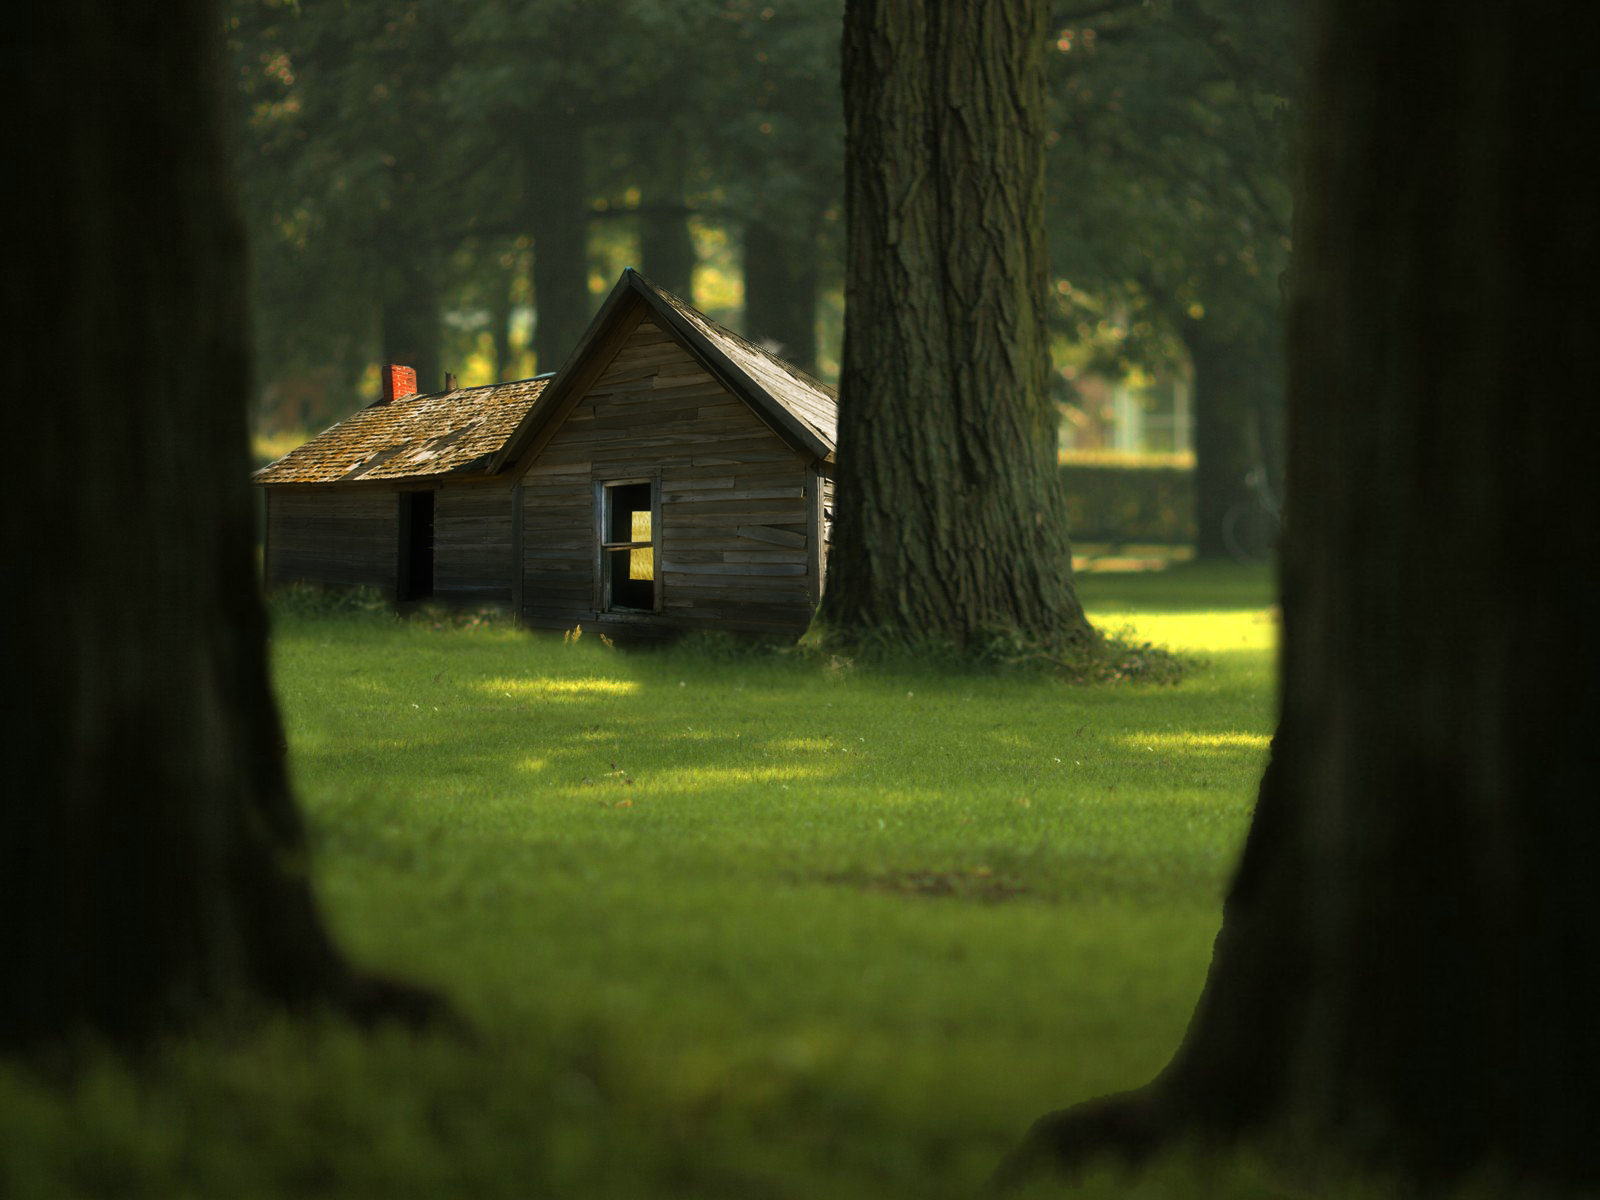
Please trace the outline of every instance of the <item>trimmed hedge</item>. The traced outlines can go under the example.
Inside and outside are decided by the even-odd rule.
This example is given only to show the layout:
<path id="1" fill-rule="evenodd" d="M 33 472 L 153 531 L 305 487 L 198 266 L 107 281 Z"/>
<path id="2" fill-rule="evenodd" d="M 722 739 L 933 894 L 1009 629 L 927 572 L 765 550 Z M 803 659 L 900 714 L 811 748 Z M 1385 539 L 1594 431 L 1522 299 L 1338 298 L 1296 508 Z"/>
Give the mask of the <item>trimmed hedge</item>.
<path id="1" fill-rule="evenodd" d="M 1196 536 L 1195 504 L 1192 461 L 1173 455 L 1145 459 L 1107 455 L 1065 457 L 1061 467 L 1071 537 L 1076 542 L 1124 544 L 1193 544 Z"/>

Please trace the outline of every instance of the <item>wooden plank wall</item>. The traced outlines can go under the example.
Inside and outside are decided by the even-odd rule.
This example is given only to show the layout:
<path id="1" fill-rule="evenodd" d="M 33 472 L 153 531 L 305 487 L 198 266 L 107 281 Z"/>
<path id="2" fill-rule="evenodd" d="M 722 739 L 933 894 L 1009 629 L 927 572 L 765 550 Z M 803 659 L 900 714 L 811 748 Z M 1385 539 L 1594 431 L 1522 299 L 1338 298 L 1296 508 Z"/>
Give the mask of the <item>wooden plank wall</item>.
<path id="1" fill-rule="evenodd" d="M 646 319 L 633 333 L 523 476 L 523 618 L 530 624 L 569 628 L 582 621 L 607 623 L 595 610 L 595 481 L 659 475 L 661 482 L 662 612 L 650 618 L 622 618 L 626 623 L 799 635 L 809 623 L 808 533 L 811 499 L 806 496 L 806 463 L 742 401 L 728 393 L 662 330 Z"/>
<path id="2" fill-rule="evenodd" d="M 475 601 L 509 603 L 512 595 L 511 564 L 511 497 L 509 484 L 504 478 L 471 483 L 445 484 L 435 495 L 434 591 L 437 598 L 451 603 Z"/>
<path id="3" fill-rule="evenodd" d="M 269 584 L 303 581 L 342 585 L 367 585 L 392 591 L 396 584 L 398 506 L 395 491 L 387 487 L 269 489 L 267 520 L 267 550 L 266 579 Z"/>

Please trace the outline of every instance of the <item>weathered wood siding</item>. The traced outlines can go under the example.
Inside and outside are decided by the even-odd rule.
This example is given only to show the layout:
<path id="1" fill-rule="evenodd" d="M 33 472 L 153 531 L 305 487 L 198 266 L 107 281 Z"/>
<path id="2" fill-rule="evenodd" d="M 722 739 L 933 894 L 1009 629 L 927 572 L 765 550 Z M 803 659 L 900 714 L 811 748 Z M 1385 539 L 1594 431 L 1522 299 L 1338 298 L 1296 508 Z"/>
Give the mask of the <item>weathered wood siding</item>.
<path id="1" fill-rule="evenodd" d="M 523 618 L 531 624 L 569 627 L 581 621 L 677 628 L 706 628 L 799 635 L 809 623 L 812 611 L 809 543 L 814 497 L 807 495 L 807 464 L 741 400 L 725 391 L 702 366 L 648 319 L 639 325 L 523 475 Z M 597 613 L 595 482 L 659 476 L 662 612 L 646 616 Z"/>
<path id="2" fill-rule="evenodd" d="M 392 591 L 396 584 L 398 532 L 398 503 L 395 491 L 389 487 L 330 488 L 268 488 L 266 531 L 266 578 L 269 585 L 300 581 L 342 585 L 366 585 Z"/>
<path id="3" fill-rule="evenodd" d="M 446 484 L 435 494 L 434 537 L 434 592 L 440 601 L 510 603 L 512 591 L 511 568 L 511 492 L 508 480 L 496 479 L 473 483 Z"/>

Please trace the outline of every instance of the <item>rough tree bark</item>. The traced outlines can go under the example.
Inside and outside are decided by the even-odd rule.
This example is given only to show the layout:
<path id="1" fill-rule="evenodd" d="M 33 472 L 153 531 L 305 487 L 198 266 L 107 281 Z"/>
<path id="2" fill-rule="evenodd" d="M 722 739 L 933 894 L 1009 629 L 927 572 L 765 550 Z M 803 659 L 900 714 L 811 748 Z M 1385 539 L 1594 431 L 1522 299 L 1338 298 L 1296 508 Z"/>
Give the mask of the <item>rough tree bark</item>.
<path id="1" fill-rule="evenodd" d="M 786 226 L 754 219 L 746 225 L 743 240 L 743 274 L 745 293 L 745 335 L 755 343 L 777 345 L 776 353 L 804 371 L 816 372 L 817 346 L 816 322 L 819 281 L 817 233 L 813 221 L 805 220 Z"/>
<path id="2" fill-rule="evenodd" d="M 587 247 L 587 204 L 583 128 L 574 116 L 557 107 L 545 112 L 526 136 L 524 195 L 527 229 L 534 241 L 532 277 L 536 320 L 533 338 L 537 372 L 557 371 L 576 347 L 590 320 Z"/>
<path id="3" fill-rule="evenodd" d="M 222 18 L 211 0 L 107 7 L 82 0 L 30 0 L 11 14 L 21 46 L 10 127 L 31 140 L 26 157 L 41 184 L 15 190 L 7 206 L 6 320 L 17 342 L 48 367 L 47 396 L 3 476 L 8 573 L 0 599 L 0 637 L 7 673 L 7 716 L 0 729 L 9 795 L 0 823 L 0 960 L 0 1048 L 20 1051 L 82 1030 L 134 1045 L 235 999 L 291 1006 L 336 1005 L 368 1016 L 392 1007 L 419 1015 L 431 1006 L 425 995 L 355 977 L 328 937 L 307 879 L 303 833 L 287 782 L 255 573 L 245 425 L 248 361 L 242 234 L 221 142 L 215 54 Z"/>
<path id="4" fill-rule="evenodd" d="M 1055 414 L 1046 393 L 1044 193 L 1044 52 L 1049 6 L 1045 0 L 998 4 L 969 0 L 851 0 L 845 11 L 842 72 L 846 118 L 847 306 L 842 368 L 837 518 L 822 620 L 845 640 L 871 634 L 896 640 L 936 638 L 970 646 L 1003 631 L 1052 640 L 1086 638 L 1090 631 L 1076 597 L 1055 457 Z"/>
<path id="5" fill-rule="evenodd" d="M 1181 1050 L 1146 1089 L 1044 1117 L 1003 1172 L 1012 1179 L 1045 1161 L 1070 1170 L 1100 1151 L 1137 1158 L 1187 1133 L 1226 1141 L 1295 1129 L 1317 1146 L 1434 1189 L 1479 1166 L 1536 1186 L 1600 1184 L 1596 1078 L 1600 1076 L 1600 905 L 1592 856 L 1600 840 L 1600 806 L 1593 804 L 1600 642 L 1589 627 L 1600 606 L 1600 476 L 1590 460 L 1600 429 L 1596 405 L 1568 401 L 1592 358 L 1600 241 L 1588 179 L 1600 161 L 1589 50 L 1600 16 L 1555 5 L 1466 0 L 1442 23 L 1430 9 L 1371 0 L 1327 0 L 1318 9 L 1290 329 L 1288 531 L 1282 562 L 1283 638 L 1280 724 L 1205 989 Z M 1508 36 L 1508 27 L 1545 28 L 1560 18 L 1561 40 Z"/>

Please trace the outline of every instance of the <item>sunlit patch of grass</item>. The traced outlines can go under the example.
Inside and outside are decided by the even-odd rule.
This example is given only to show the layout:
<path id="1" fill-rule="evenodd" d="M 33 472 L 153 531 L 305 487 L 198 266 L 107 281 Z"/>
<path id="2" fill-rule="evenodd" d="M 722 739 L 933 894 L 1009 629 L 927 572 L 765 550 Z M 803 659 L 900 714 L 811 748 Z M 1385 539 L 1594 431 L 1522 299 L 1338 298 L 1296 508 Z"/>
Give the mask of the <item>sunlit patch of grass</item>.
<path id="1" fill-rule="evenodd" d="M 1241 748 L 1258 752 L 1265 751 L 1271 739 L 1267 734 L 1239 732 L 1216 733 L 1178 732 L 1146 732 L 1127 733 L 1118 740 L 1124 745 L 1153 752 L 1159 750 L 1231 750 Z"/>
<path id="2" fill-rule="evenodd" d="M 708 788 L 783 785 L 793 785 L 826 778 L 829 773 L 818 767 L 790 763 L 760 766 L 752 764 L 722 767 L 695 766 L 651 772 L 640 781 L 657 791 L 666 792 L 700 793 Z"/>
<path id="3" fill-rule="evenodd" d="M 782 738 L 771 740 L 766 744 L 769 750 L 787 753 L 828 753 L 837 751 L 840 747 L 831 739 L 823 738 Z"/>
<path id="4" fill-rule="evenodd" d="M 581 678 L 495 678 L 472 684 L 474 690 L 486 695 L 501 695 L 508 699 L 530 699 L 551 702 L 576 702 L 599 697 L 611 697 L 631 695 L 639 691 L 640 686 L 637 681 L 614 678 L 585 677 Z"/>

